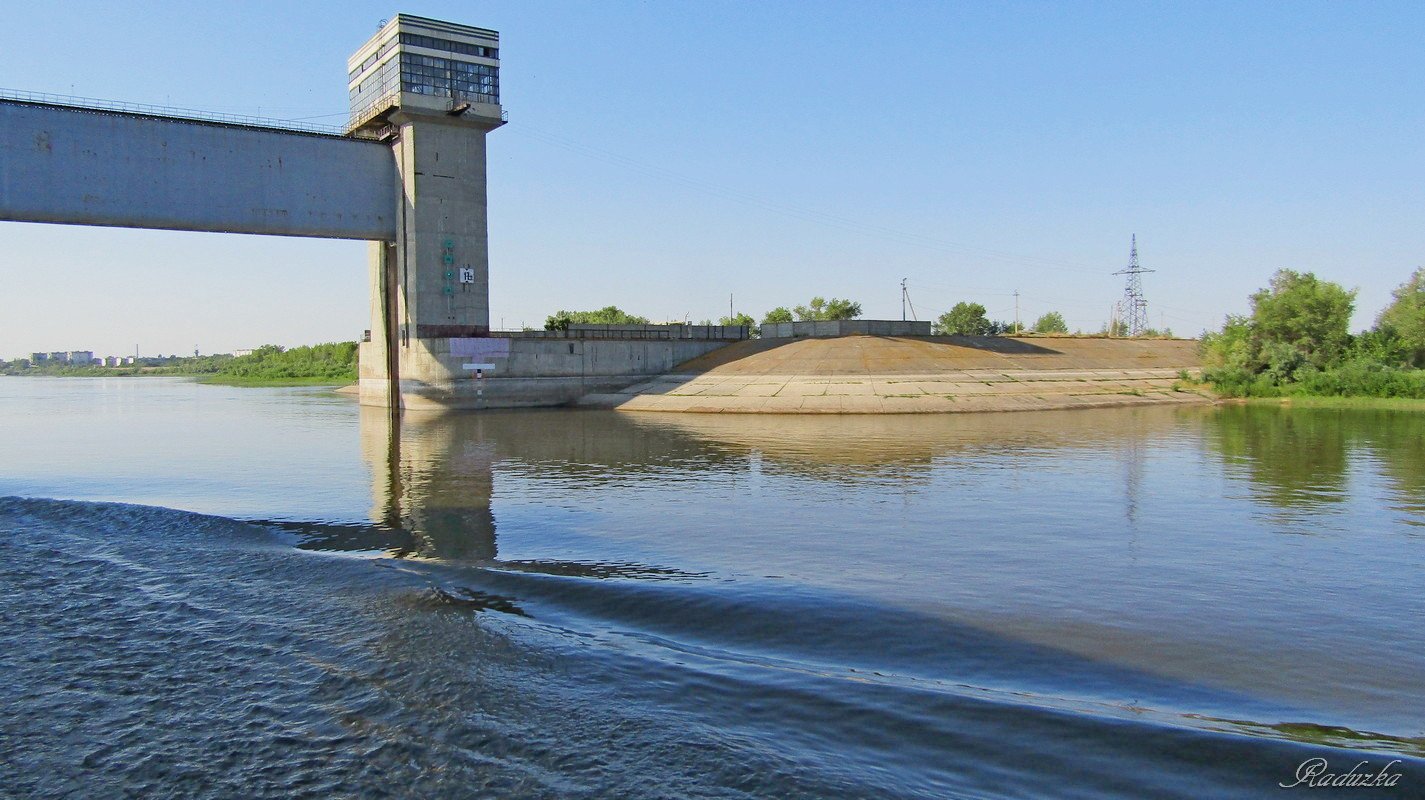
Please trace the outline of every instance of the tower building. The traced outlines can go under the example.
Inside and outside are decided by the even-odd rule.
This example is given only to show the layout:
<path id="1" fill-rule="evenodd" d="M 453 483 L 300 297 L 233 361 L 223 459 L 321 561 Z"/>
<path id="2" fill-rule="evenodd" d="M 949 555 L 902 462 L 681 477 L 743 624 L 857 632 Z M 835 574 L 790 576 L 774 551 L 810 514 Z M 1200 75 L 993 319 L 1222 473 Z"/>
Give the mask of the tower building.
<path id="1" fill-rule="evenodd" d="M 504 123 L 499 94 L 499 34 L 494 31 L 399 13 L 348 60 L 350 109 L 348 135 L 388 142 L 394 153 L 398 193 L 395 242 L 373 242 L 370 249 L 371 339 L 361 346 L 361 387 L 364 401 L 397 404 L 400 380 L 430 371 L 433 340 L 489 335 L 489 299 L 485 134 Z"/>

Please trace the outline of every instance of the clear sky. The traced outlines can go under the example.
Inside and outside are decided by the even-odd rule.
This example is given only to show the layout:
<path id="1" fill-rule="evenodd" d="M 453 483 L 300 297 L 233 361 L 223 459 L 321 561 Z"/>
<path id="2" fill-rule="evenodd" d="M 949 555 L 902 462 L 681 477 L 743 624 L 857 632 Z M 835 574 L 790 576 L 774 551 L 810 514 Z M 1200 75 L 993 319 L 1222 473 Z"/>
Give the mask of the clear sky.
<path id="1" fill-rule="evenodd" d="M 1059 309 L 1072 327 L 1098 330 L 1121 291 L 1130 234 L 1138 235 L 1151 321 L 1191 335 L 1247 308 L 1247 296 L 1284 266 L 1360 287 L 1356 325 L 1366 327 L 1425 255 L 1425 9 L 1420 2 L 1225 3 L 422 2 L 399 8 L 376 2 L 113 3 L 59 1 L 8 5 L 0 31 L 0 87 L 340 124 L 346 112 L 345 58 L 397 10 L 492 28 L 502 33 L 502 100 L 512 122 L 490 135 L 491 304 L 495 326 L 535 325 L 555 309 L 616 305 L 657 320 L 717 318 L 733 303 L 753 315 L 818 294 L 859 299 L 868 317 L 899 318 L 902 277 L 922 319 L 965 299 L 981 302 L 998 318 L 1011 318 L 1017 289 L 1024 319 Z M 151 354 L 353 339 L 369 324 L 364 243 L 0 223 L 0 357 L 61 348 Z"/>

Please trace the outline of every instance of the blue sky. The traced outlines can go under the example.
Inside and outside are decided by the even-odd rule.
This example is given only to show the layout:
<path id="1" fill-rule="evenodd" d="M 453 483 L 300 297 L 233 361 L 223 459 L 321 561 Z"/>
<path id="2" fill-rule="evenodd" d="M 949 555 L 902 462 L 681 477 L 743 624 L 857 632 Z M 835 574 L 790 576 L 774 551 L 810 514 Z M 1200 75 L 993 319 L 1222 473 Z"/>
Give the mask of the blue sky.
<path id="1" fill-rule="evenodd" d="M 0 34 L 0 87 L 339 124 L 346 111 L 345 58 L 397 10 L 498 29 L 502 35 L 502 99 L 512 122 L 490 136 L 491 303 L 496 326 L 538 325 L 554 309 L 614 305 L 661 320 L 716 317 L 734 305 L 755 315 L 820 294 L 859 299 L 869 317 L 898 318 L 903 276 L 922 319 L 970 299 L 1009 319 L 1018 289 L 1023 318 L 1060 310 L 1073 328 L 1098 329 L 1120 294 L 1130 234 L 1138 234 L 1151 320 L 1192 335 L 1247 307 L 1247 296 L 1281 267 L 1300 268 L 1360 289 L 1356 326 L 1366 327 L 1425 255 L 1425 3 L 663 3 L 423 2 L 400 8 L 372 2 L 207 4 L 51 2 L 10 7 Z M 364 243 L 0 223 L 0 357 L 52 349 L 163 353 L 351 339 L 368 326 Z"/>

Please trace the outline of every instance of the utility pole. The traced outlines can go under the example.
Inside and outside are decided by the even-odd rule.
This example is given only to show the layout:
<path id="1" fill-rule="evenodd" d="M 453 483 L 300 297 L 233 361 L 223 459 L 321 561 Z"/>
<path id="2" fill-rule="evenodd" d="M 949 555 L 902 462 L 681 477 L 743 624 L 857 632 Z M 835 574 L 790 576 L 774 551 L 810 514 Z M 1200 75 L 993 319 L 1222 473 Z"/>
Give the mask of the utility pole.
<path id="1" fill-rule="evenodd" d="M 901 293 L 902 315 L 902 321 L 906 321 L 907 285 L 906 287 L 907 279 L 903 278 L 901 282 Z"/>
<path id="2" fill-rule="evenodd" d="M 735 315 L 733 309 L 734 304 L 733 301 L 733 293 L 729 293 L 729 315 L 728 319 L 730 325 L 734 324 L 734 319 Z"/>
<path id="3" fill-rule="evenodd" d="M 1020 332 L 1020 319 L 1019 296 L 1018 290 L 1016 289 L 1013 294 L 1015 299 L 1015 333 L 1017 336 Z"/>

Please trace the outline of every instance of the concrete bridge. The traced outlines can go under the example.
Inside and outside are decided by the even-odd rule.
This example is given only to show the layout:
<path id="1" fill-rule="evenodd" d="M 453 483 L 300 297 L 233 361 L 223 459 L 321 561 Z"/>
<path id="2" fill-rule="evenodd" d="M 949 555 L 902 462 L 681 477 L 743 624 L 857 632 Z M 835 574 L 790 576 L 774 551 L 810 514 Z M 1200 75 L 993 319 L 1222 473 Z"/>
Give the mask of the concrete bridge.
<path id="1" fill-rule="evenodd" d="M 499 35 L 495 31 L 399 14 L 348 59 L 349 124 L 338 130 L 17 93 L 0 94 L 0 220 L 369 240 L 370 336 L 360 347 L 360 395 L 364 405 L 479 407 L 564 404 L 590 392 L 613 390 L 747 336 L 743 329 L 697 329 L 681 326 L 614 337 L 492 335 L 489 326 L 486 135 L 505 122 L 499 96 Z"/>

